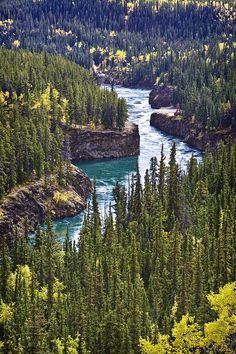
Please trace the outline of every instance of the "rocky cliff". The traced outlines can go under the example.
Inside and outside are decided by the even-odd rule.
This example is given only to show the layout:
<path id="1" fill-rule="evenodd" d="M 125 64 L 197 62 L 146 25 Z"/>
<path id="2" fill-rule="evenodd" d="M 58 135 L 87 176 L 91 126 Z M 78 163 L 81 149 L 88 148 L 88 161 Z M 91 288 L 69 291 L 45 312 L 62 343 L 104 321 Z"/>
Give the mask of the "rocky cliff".
<path id="1" fill-rule="evenodd" d="M 69 136 L 71 155 L 72 160 L 87 160 L 111 158 L 117 158 L 129 156 L 135 156 L 139 154 L 139 147 L 140 139 L 139 135 L 138 126 L 130 122 L 126 122 L 125 128 L 123 132 L 112 130 L 97 130 L 73 128 L 68 128 L 64 127 L 64 133 Z"/>
<path id="2" fill-rule="evenodd" d="M 17 190 L 8 195 L 0 207 L 0 244 L 4 237 L 10 245 L 16 235 L 22 235 L 24 232 L 24 223 L 27 218 L 29 230 L 34 230 L 38 223 L 44 222 L 48 207 L 50 207 L 54 219 L 69 216 L 73 216 L 79 213 L 85 208 L 87 196 L 91 190 L 91 183 L 87 175 L 77 168 L 71 166 L 70 179 L 66 187 L 59 186 L 55 178 L 56 177 L 49 177 L 47 181 L 41 180 L 35 182 L 18 188 Z"/>
<path id="3" fill-rule="evenodd" d="M 192 146 L 200 150 L 203 150 L 207 147 L 212 151 L 216 149 L 217 145 L 222 141 L 227 142 L 231 139 L 236 139 L 232 135 L 229 130 L 223 130 L 212 132 L 208 132 L 203 129 L 201 125 L 190 121 L 184 120 L 180 117 L 176 117 L 172 115 L 168 114 L 156 113 L 152 113 L 150 121 L 150 125 L 155 127 L 169 134 L 177 136 L 183 139 L 183 141 Z"/>
<path id="4" fill-rule="evenodd" d="M 150 93 L 149 98 L 149 104 L 150 104 L 152 108 L 157 109 L 164 107 L 169 107 L 173 105 L 174 97 L 173 98 L 175 90 L 173 86 L 167 85 L 161 84 L 163 85 L 155 85 Z"/>

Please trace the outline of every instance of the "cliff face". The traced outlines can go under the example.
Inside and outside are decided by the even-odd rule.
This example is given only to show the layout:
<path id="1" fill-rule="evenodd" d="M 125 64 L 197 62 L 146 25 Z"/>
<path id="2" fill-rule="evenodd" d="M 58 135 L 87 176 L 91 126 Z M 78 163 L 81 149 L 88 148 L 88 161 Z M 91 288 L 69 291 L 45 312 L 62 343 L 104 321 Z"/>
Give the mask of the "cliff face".
<path id="1" fill-rule="evenodd" d="M 204 150 L 207 146 L 213 152 L 221 141 L 226 142 L 230 139 L 234 139 L 231 134 L 228 130 L 212 132 L 205 132 L 200 124 L 198 124 L 184 120 L 179 117 L 176 117 L 172 115 L 157 113 L 152 113 L 150 121 L 150 125 L 155 127 L 169 134 L 177 136 L 184 139 L 183 141 L 192 146 L 200 150 Z"/>
<path id="2" fill-rule="evenodd" d="M 95 159 L 116 158 L 124 157 L 129 156 L 137 156 L 139 153 L 139 147 L 140 139 L 139 135 L 138 126 L 128 121 L 123 132 L 107 130 L 94 130 L 74 128 L 64 128 L 64 133 L 69 136 L 70 143 L 71 155 L 72 160 L 91 160 Z"/>
<path id="3" fill-rule="evenodd" d="M 151 92 L 150 91 L 149 100 L 149 104 L 150 104 L 152 108 L 157 109 L 164 107 L 169 107 L 173 105 L 173 98 L 174 92 L 175 90 L 173 86 L 167 85 L 159 85 L 161 86 L 155 85 Z"/>
<path id="4" fill-rule="evenodd" d="M 21 187 L 16 191 L 9 194 L 0 207 L 0 244 L 4 237 L 10 245 L 17 234 L 21 236 L 24 232 L 24 223 L 26 218 L 28 221 L 29 230 L 34 230 L 38 224 L 45 220 L 48 206 L 51 208 L 53 219 L 69 216 L 73 216 L 81 212 L 86 207 L 86 199 L 91 189 L 91 183 L 87 175 L 77 168 L 71 166 L 71 177 L 67 187 L 63 187 L 59 186 L 54 177 L 50 177 L 46 183 L 42 180 L 32 183 L 26 186 Z"/>

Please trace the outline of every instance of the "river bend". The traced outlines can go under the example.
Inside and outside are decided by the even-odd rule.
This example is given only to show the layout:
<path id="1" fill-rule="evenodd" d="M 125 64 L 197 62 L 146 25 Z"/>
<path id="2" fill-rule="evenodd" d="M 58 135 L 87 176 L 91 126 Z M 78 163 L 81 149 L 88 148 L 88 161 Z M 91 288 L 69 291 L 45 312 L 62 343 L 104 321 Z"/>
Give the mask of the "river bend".
<path id="1" fill-rule="evenodd" d="M 135 89 L 120 87 L 116 87 L 115 89 L 120 97 L 125 98 L 128 106 L 129 120 L 139 125 L 140 141 L 140 157 L 132 157 L 110 160 L 93 161 L 85 162 L 78 161 L 74 164 L 85 171 L 90 178 L 96 177 L 97 195 L 102 217 L 106 214 L 112 194 L 112 191 L 117 181 L 123 184 L 127 185 L 129 179 L 136 169 L 137 161 L 142 177 L 149 166 L 150 159 L 155 155 L 159 161 L 162 143 L 163 144 L 165 154 L 168 159 L 173 142 L 176 142 L 176 157 L 179 164 L 184 169 L 190 157 L 193 155 L 200 161 L 202 153 L 198 150 L 192 148 L 177 138 L 162 132 L 153 127 L 149 124 L 151 114 L 157 110 L 151 109 L 148 102 L 149 94 L 150 90 Z M 67 231 L 72 239 L 77 239 L 82 222 L 83 215 L 79 215 L 71 218 L 65 218 L 54 222 L 55 232 L 63 238 Z M 162 109 L 163 112 L 168 109 Z"/>

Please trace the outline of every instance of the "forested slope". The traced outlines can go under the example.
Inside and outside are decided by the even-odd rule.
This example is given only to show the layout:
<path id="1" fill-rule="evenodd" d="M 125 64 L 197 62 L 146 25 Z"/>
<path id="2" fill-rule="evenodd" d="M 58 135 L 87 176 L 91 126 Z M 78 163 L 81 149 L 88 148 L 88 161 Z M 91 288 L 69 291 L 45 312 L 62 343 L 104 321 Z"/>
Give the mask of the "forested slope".
<path id="1" fill-rule="evenodd" d="M 25 238 L 15 237 L 12 248 L 3 243 L 0 254 L 0 353 L 48 354 L 87 353 L 102 354 L 171 353 L 235 353 L 236 213 L 236 147 L 232 143 L 219 148 L 213 155 L 206 151 L 201 165 L 192 157 L 184 174 L 176 160 L 176 146 L 172 147 L 169 162 L 162 151 L 160 162 L 153 157 L 143 185 L 139 171 L 132 177 L 128 190 L 117 184 L 114 190 L 114 201 L 103 225 L 99 213 L 95 186 L 78 242 L 70 241 L 67 235 L 63 245 L 57 242 L 50 219 L 52 210 L 47 211 L 47 231 L 37 229 L 34 241 L 28 239 L 29 223 L 25 220 Z M 180 119 L 200 122 L 206 132 L 224 128 L 235 131 L 236 105 L 236 56 L 235 1 L 194 1 L 58 0 L 16 0 L 0 2 L 0 44 L 4 47 L 0 51 L 0 199 L 17 185 L 43 177 L 46 183 L 50 174 L 55 174 L 59 183 L 65 184 L 69 176 L 70 152 L 68 141 L 64 138 L 62 127 L 102 127 L 122 130 L 127 114 L 126 104 L 113 92 L 107 92 L 94 85 L 89 72 L 77 65 L 125 75 L 126 83 L 134 85 L 146 81 L 174 85 L 175 103 L 179 102 L 184 111 Z M 71 196 L 65 193 L 54 194 L 55 203 Z M 221 287 L 220 294 L 207 296 L 211 291 L 218 292 Z M 30 53 L 28 49 L 43 53 Z M 67 61 L 63 56 L 75 62 Z"/>
<path id="2" fill-rule="evenodd" d="M 235 112 L 236 92 L 235 81 L 236 11 L 234 1 L 228 0 L 223 2 L 209 1 L 172 1 L 116 0 L 112 1 L 50 0 L 40 1 L 4 1 L 0 6 L 1 21 L 0 26 L 0 44 L 7 48 L 27 48 L 37 51 L 45 50 L 51 53 L 58 53 L 86 67 L 101 70 L 108 73 L 113 81 L 118 76 L 118 81 L 130 85 L 154 84 L 156 81 L 174 85 L 176 89 L 175 103 L 180 103 L 184 110 L 185 118 L 194 119 L 201 122 L 203 126 L 212 129 L 231 127 L 235 129 Z"/>
<path id="3" fill-rule="evenodd" d="M 139 0 L 129 1 L 125 0 L 103 1 L 60 0 L 42 1 L 23 0 L 17 1 L 3 1 L 0 8 L 2 22 L 1 27 L 2 33 L 1 44 L 8 47 L 19 46 L 37 50 L 46 50 L 53 53 L 60 53 L 89 67 L 93 58 L 98 65 L 104 58 L 108 59 L 110 50 L 114 55 L 118 49 L 127 52 L 127 62 L 131 64 L 131 60 L 138 59 L 142 60 L 138 55 L 147 54 L 162 57 L 157 53 L 152 52 L 163 50 L 160 46 L 166 44 L 165 49 L 176 41 L 202 41 L 232 34 L 232 27 L 235 20 L 234 16 L 233 1 L 216 2 L 208 1 L 152 1 Z M 112 59 L 124 59 L 117 55 Z"/>
<path id="4" fill-rule="evenodd" d="M 61 176 L 65 160 L 70 161 L 68 142 L 64 140 L 62 125 L 73 126 L 88 126 L 93 130 L 96 126 L 107 128 L 122 129 L 127 116 L 127 111 L 125 101 L 117 97 L 116 93 L 103 90 L 93 84 L 92 78 L 88 72 L 74 63 L 68 61 L 58 56 L 53 56 L 45 53 L 41 54 L 34 54 L 30 52 L 1 49 L 0 54 L 0 170 L 0 198 L 15 186 L 23 183 L 34 178 L 39 178 L 50 173 L 54 173 Z"/>
<path id="5" fill-rule="evenodd" d="M 177 56 L 174 64 L 165 75 L 161 75 L 160 82 L 170 84 L 175 87 L 175 103 L 180 103 L 183 110 L 184 119 L 201 123 L 205 129 L 212 130 L 232 127 L 232 132 L 236 132 L 236 42 L 219 42 L 215 45 L 205 45 L 199 50 L 186 52 L 181 55 Z"/>
<path id="6" fill-rule="evenodd" d="M 72 242 L 67 237 L 62 247 L 56 242 L 50 221 L 46 233 L 38 230 L 33 247 L 26 239 L 16 240 L 14 248 L 10 253 L 5 245 L 1 252 L 1 273 L 0 337 L 3 353 L 17 352 L 30 353 L 119 353 L 139 353 L 139 337 L 148 337 L 156 343 L 156 347 L 145 341 L 141 342 L 144 353 L 195 353 L 200 348 L 205 353 L 233 353 L 235 342 L 235 284 L 229 285 L 219 298 L 211 296 L 211 304 L 221 318 L 216 320 L 206 296 L 212 290 L 216 291 L 227 283 L 236 280 L 236 245 L 235 241 L 236 219 L 236 150 L 234 146 L 224 147 L 214 156 L 207 153 L 202 164 L 198 165 L 194 157 L 190 160 L 187 173 L 181 172 L 175 158 L 175 146 L 173 146 L 169 162 L 162 156 L 158 166 L 156 160 L 152 158 L 150 170 L 146 173 L 144 186 L 141 185 L 139 172 L 134 176 L 128 193 L 118 183 L 114 191 L 114 201 L 115 220 L 110 212 L 106 219 L 105 225 L 101 225 L 95 187 L 92 198 L 92 204 L 86 216 L 78 243 Z M 204 323 L 212 322 L 205 331 L 205 340 L 201 333 Z M 173 326 L 174 339 L 156 333 L 170 334 Z M 191 316 L 195 316 L 200 326 L 195 325 Z"/>

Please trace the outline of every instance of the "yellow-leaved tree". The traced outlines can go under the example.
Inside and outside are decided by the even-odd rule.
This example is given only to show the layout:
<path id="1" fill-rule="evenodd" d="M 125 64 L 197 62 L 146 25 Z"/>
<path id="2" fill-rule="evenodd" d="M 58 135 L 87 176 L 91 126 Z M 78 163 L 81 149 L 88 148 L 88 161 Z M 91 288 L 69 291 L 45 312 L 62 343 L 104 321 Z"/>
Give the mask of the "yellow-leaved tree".
<path id="1" fill-rule="evenodd" d="M 151 341 L 150 340 L 141 338 L 140 341 L 140 343 L 141 353 L 150 354 L 157 354 L 155 353 L 162 354 L 167 354 L 172 352 L 172 347 L 169 342 L 169 337 L 168 335 L 164 335 L 158 334 L 157 339 L 157 343 L 155 344 L 151 343 Z"/>
<path id="2" fill-rule="evenodd" d="M 226 353 L 235 353 L 236 345 L 236 281 L 225 285 L 224 287 L 219 290 L 219 294 L 212 293 L 208 296 L 208 300 L 211 304 L 211 308 L 216 312 L 218 317 L 215 321 L 205 324 L 204 331 L 205 334 L 204 343 L 206 347 L 212 347 L 213 352 L 218 351 Z"/>
<path id="3" fill-rule="evenodd" d="M 161 354 L 176 353 L 174 354 L 201 353 L 203 350 L 207 353 L 219 353 L 231 354 L 235 353 L 236 347 L 236 281 L 225 285 L 224 287 L 219 289 L 219 293 L 212 293 L 207 296 L 209 302 L 211 306 L 212 310 L 216 312 L 217 319 L 211 322 L 205 323 L 202 330 L 200 329 L 200 325 L 194 321 L 194 317 L 187 314 L 183 316 L 180 322 L 175 322 L 172 332 L 172 341 L 169 336 L 158 334 L 157 335 L 153 342 L 148 339 L 140 338 L 140 348 L 142 354 Z"/>
<path id="4" fill-rule="evenodd" d="M 73 339 L 70 335 L 65 338 L 61 339 L 62 338 L 57 338 L 57 339 L 53 341 L 55 346 L 55 354 L 64 354 L 66 349 L 66 353 L 71 354 L 76 354 L 79 352 L 79 348 L 78 350 L 79 344 L 82 349 L 82 352 L 85 354 L 89 354 L 89 352 L 86 348 L 85 344 L 81 339 L 79 334 L 76 334 L 78 335 L 74 338 Z"/>

